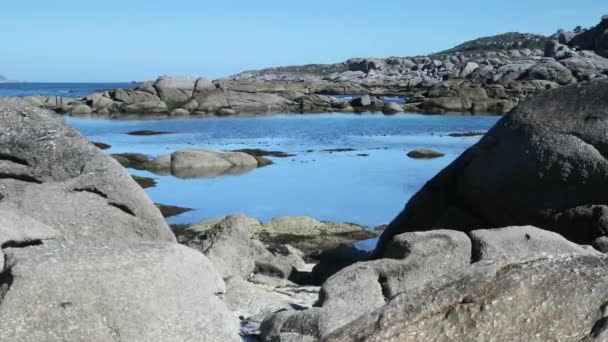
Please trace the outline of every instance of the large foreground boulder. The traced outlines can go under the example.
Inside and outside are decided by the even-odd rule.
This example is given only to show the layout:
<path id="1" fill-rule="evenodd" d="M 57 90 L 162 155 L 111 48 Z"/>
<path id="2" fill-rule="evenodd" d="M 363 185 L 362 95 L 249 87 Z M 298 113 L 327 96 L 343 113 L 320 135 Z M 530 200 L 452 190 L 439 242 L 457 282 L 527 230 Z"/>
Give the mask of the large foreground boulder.
<path id="1" fill-rule="evenodd" d="M 218 296 L 225 292 L 225 285 L 209 261 L 201 254 L 191 249 L 172 243 L 150 243 L 119 247 L 89 247 L 72 249 L 40 247 L 18 248 L 5 250 L 11 261 L 8 269 L 0 278 L 8 287 L 0 304 L 0 341 L 117 341 L 122 340 L 135 341 L 168 340 L 191 341 L 238 341 L 238 322 Z"/>
<path id="2" fill-rule="evenodd" d="M 605 133 L 608 129 L 608 80 L 597 80 L 545 92 L 524 103 L 502 119 L 480 141 L 432 179 L 411 199 L 404 210 L 389 226 L 381 238 L 374 255 L 381 256 L 392 237 L 403 232 L 444 228 L 467 231 L 486 228 L 495 228 L 516 225 L 532 225 L 559 233 L 575 243 L 591 244 L 598 238 L 608 234 L 608 210 L 605 186 L 608 175 L 608 139 Z"/>
<path id="3" fill-rule="evenodd" d="M 498 230 L 479 230 L 471 233 L 472 240 L 462 232 L 451 230 L 440 230 L 406 233 L 396 236 L 387 247 L 382 259 L 357 263 L 342 270 L 328 279 L 322 286 L 316 308 L 304 311 L 282 311 L 269 316 L 261 325 L 261 336 L 264 341 L 289 341 L 290 333 L 318 339 L 332 338 L 339 335 L 341 340 L 382 340 L 382 329 L 389 331 L 417 327 L 405 334 L 398 332 L 386 337 L 386 340 L 450 340 L 468 340 L 462 338 L 469 330 L 475 337 L 470 340 L 486 340 L 493 336 L 489 330 L 478 333 L 475 329 L 492 329 L 484 326 L 490 318 L 502 319 L 499 313 L 505 308 L 493 308 L 495 301 L 516 301 L 542 303 L 546 295 L 550 298 L 547 310 L 554 309 L 553 317 L 568 317 L 567 308 L 559 305 L 559 297 L 574 289 L 547 282 L 542 289 L 533 288 L 537 279 L 559 278 L 558 273 L 578 273 L 579 269 L 568 263 L 573 258 L 588 256 L 596 259 L 586 259 L 595 269 L 582 271 L 580 283 L 588 284 L 576 289 L 576 296 L 583 296 L 588 286 L 595 288 L 595 277 L 608 278 L 595 273 L 605 269 L 606 256 L 588 247 L 577 245 L 554 233 L 528 226 L 524 227 L 510 227 Z M 502 283 L 499 278 L 512 269 L 528 269 L 531 265 L 544 260 L 560 260 L 546 268 L 532 269 L 526 278 L 515 275 Z M 348 328 L 363 320 L 362 316 L 384 322 L 382 328 L 370 326 L 352 336 Z M 435 313 L 435 302 L 450 301 L 449 293 L 455 296 L 459 293 L 469 294 L 448 307 L 443 314 Z M 478 286 L 485 287 L 495 297 L 480 299 Z M 512 307 L 504 314 L 528 318 L 516 307 Z M 399 310 L 415 313 L 407 322 L 402 322 Z M 593 304 L 579 310 L 593 313 L 602 304 Z M 598 302 L 607 302 L 608 291 L 604 291 L 596 297 Z M 573 327 L 565 327 L 555 335 L 565 334 Z M 429 336 L 416 335 L 417 330 L 425 331 Z M 523 328 L 512 321 L 512 330 Z M 497 310 L 485 317 L 485 311 Z M 452 310 L 462 310 L 455 317 Z M 432 321 L 423 321 L 435 314 Z M 528 279 L 533 279 L 532 284 L 528 288 Z M 507 287 L 503 295 L 501 286 Z M 504 329 L 511 328 L 505 322 Z M 514 299 L 507 296 L 520 296 Z"/>
<path id="4" fill-rule="evenodd" d="M 175 237 L 168 228 L 161 214 L 144 192 L 132 179 L 117 162 L 90 143 L 55 115 L 43 110 L 34 108 L 17 99 L 0 99 L 0 200 L 0 210 L 10 210 L 33 218 L 60 232 L 61 240 L 68 244 L 124 243 L 134 241 L 175 241 Z"/>
<path id="5" fill-rule="evenodd" d="M 164 340 L 193 341 L 239 341 L 236 315 L 228 310 L 221 297 L 225 291 L 225 284 L 213 265 L 202 253 L 179 245 L 157 209 L 143 191 L 116 161 L 89 142 L 55 115 L 15 99 L 0 99 L 0 341 L 141 341 Z"/>
<path id="6" fill-rule="evenodd" d="M 485 264 L 474 265 L 462 272 L 458 272 L 448 279 L 444 278 L 417 290 L 403 293 L 381 308 L 356 320 L 327 337 L 326 341 L 545 341 L 578 341 L 606 328 L 603 310 L 608 299 L 608 287 L 607 258 L 603 256 L 584 256 L 579 255 L 542 259 L 525 263 Z"/>

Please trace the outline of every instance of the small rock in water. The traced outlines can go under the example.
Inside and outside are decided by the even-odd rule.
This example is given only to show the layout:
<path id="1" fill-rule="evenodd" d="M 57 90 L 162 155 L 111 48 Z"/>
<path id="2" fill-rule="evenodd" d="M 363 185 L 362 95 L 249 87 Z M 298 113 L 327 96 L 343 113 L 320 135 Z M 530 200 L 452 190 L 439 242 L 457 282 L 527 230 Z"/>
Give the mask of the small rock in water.
<path id="1" fill-rule="evenodd" d="M 132 175 L 132 177 L 142 188 L 147 189 L 145 188 L 155 187 L 157 184 L 156 180 L 152 179 L 154 178 L 144 177 L 140 176 Z"/>
<path id="2" fill-rule="evenodd" d="M 481 136 L 485 135 L 485 132 L 478 132 L 470 131 L 472 132 L 456 133 L 452 133 L 447 136 L 454 137 L 466 137 Z"/>
<path id="3" fill-rule="evenodd" d="M 295 156 L 295 155 L 280 151 L 270 151 L 259 149 L 238 149 L 240 150 L 235 150 L 231 152 L 242 152 L 250 155 L 256 157 L 263 157 L 268 156 L 280 158 L 283 158 Z"/>
<path id="4" fill-rule="evenodd" d="M 433 150 L 427 149 L 417 149 L 419 150 L 415 150 L 408 153 L 407 156 L 414 159 L 432 159 L 442 157 L 444 156 L 444 154 Z"/>
<path id="5" fill-rule="evenodd" d="M 194 210 L 190 208 L 186 208 L 175 206 L 167 205 L 156 203 L 155 202 L 156 207 L 160 210 L 162 215 L 166 218 L 176 216 L 186 212 L 187 212 Z"/>
<path id="6" fill-rule="evenodd" d="M 322 150 L 322 152 L 327 152 L 331 153 L 336 152 L 350 152 L 355 151 L 355 149 L 349 148 L 335 148 L 337 149 L 332 149 Z"/>
<path id="7" fill-rule="evenodd" d="M 102 150 L 105 150 L 111 148 L 111 145 L 100 142 L 92 142 L 95 146 Z"/>
<path id="8" fill-rule="evenodd" d="M 127 135 L 138 136 L 150 136 L 157 135 L 174 134 L 175 132 L 156 131 L 150 130 L 140 130 L 136 131 L 128 132 Z"/>

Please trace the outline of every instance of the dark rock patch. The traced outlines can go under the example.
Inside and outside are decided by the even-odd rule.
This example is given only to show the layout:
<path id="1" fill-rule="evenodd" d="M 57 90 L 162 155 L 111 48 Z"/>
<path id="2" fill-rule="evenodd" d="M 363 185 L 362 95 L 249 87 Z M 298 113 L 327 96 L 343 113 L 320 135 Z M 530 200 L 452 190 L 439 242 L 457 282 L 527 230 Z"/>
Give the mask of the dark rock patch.
<path id="1" fill-rule="evenodd" d="M 175 134 L 175 132 L 158 131 L 148 130 L 140 130 L 136 131 L 128 132 L 127 135 L 138 136 L 151 136 L 158 135 Z"/>

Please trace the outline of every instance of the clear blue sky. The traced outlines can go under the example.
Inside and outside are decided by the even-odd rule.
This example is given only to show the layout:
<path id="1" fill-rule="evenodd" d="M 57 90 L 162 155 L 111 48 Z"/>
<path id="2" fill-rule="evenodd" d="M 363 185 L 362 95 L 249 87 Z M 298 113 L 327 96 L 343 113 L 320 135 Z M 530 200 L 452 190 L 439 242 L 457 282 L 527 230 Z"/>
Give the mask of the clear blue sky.
<path id="1" fill-rule="evenodd" d="M 424 54 L 445 49 L 464 41 L 482 36 L 512 31 L 550 34 L 560 28 L 571 29 L 578 25 L 588 27 L 597 24 L 601 16 L 608 13 L 608 0 L 440 0 L 431 1 L 385 0 L 368 1 L 352 0 L 309 0 L 305 1 L 265 0 L 105 0 L 101 1 L 67 0 L 2 0 L 0 6 L 0 73 L 11 78 L 28 81 L 127 81 L 152 79 L 161 74 L 221 77 L 244 70 L 283 65 L 339 62 L 352 57 L 376 56 L 380 57 Z"/>

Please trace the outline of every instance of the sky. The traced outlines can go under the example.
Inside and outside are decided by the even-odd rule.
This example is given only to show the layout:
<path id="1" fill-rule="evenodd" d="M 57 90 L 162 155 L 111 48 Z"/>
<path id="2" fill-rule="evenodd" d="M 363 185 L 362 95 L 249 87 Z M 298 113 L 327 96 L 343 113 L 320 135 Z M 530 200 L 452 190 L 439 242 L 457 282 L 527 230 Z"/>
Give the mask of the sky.
<path id="1" fill-rule="evenodd" d="M 219 78 L 245 70 L 284 65 L 341 62 L 352 57 L 379 57 L 419 55 L 440 51 L 471 39 L 512 31 L 551 34 L 561 28 L 570 30 L 577 26 L 590 27 L 596 25 L 603 14 L 608 14 L 608 0 L 416 0 L 380 0 L 372 1 L 350 0 L 216 0 L 106 0 L 102 1 L 66 0 L 1 0 L 0 7 L 0 74 L 10 78 L 25 81 L 58 82 L 94 82 L 139 81 L 153 79 L 160 75 L 183 75 Z"/>

